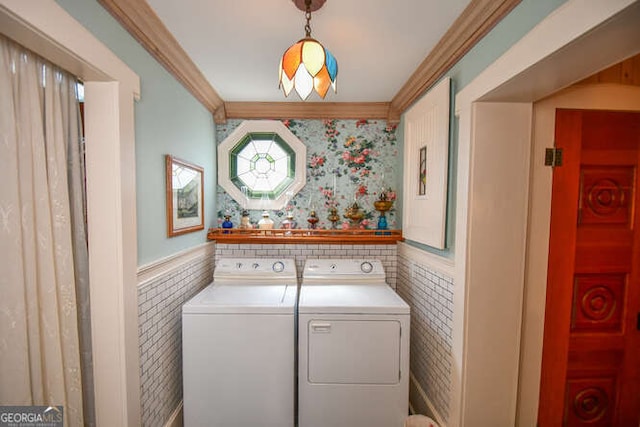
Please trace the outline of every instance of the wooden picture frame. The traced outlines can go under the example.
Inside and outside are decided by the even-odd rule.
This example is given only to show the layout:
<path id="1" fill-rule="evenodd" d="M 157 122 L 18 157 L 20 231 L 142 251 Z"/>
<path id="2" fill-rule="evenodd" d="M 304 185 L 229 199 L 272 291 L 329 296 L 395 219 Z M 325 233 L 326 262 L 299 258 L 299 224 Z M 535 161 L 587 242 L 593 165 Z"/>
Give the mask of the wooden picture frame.
<path id="1" fill-rule="evenodd" d="M 204 168 L 179 159 L 170 155 L 165 155 L 166 195 L 167 236 L 171 237 L 204 229 Z"/>

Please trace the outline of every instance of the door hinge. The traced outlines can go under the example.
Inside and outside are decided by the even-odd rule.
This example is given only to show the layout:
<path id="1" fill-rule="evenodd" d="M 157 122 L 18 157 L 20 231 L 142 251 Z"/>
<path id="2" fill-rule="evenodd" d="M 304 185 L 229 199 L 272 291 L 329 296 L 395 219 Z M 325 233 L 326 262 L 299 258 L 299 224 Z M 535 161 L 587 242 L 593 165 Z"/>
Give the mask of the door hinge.
<path id="1" fill-rule="evenodd" d="M 545 148 L 545 166 L 549 166 L 553 167 L 562 166 L 563 158 L 563 150 L 560 148 Z"/>

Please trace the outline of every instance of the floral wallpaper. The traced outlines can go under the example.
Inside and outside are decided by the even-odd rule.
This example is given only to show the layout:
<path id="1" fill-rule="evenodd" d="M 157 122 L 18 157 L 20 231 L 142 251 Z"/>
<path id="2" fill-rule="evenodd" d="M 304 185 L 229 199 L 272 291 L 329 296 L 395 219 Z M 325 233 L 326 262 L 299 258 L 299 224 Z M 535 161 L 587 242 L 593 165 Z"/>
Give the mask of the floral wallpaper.
<path id="1" fill-rule="evenodd" d="M 290 200 L 286 208 L 278 211 L 268 211 L 278 229 L 287 211 L 292 211 L 298 228 L 310 228 L 307 219 L 311 211 L 315 210 L 319 219 L 316 228 L 329 229 L 333 225 L 327 218 L 331 207 L 337 208 L 340 219 L 336 224 L 338 228 L 347 228 L 354 225 L 343 215 L 356 201 L 362 212 L 362 218 L 357 227 L 376 229 L 379 214 L 374 207 L 374 202 L 380 199 L 395 200 L 397 188 L 402 178 L 401 171 L 402 161 L 399 157 L 396 126 L 388 126 L 384 120 L 283 120 L 284 125 L 307 146 L 307 185 Z M 234 227 L 239 226 L 242 208 L 219 185 L 217 189 L 218 227 L 222 224 L 225 215 L 229 215 Z M 216 139 L 220 144 L 243 120 L 230 120 L 226 124 L 217 126 Z M 386 215 L 389 230 L 396 228 L 395 203 L 393 207 Z M 255 225 L 261 219 L 262 211 L 250 210 L 251 222 Z"/>

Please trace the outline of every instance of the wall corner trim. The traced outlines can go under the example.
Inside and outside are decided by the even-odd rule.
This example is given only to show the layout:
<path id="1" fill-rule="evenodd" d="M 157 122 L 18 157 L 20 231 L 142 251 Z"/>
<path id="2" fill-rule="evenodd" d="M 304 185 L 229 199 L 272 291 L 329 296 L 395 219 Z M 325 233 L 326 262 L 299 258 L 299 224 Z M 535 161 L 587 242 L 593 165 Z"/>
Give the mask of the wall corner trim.
<path id="1" fill-rule="evenodd" d="M 183 427 L 183 400 L 181 400 L 178 405 L 172 413 L 169 419 L 165 424 L 164 427 Z"/>
<path id="2" fill-rule="evenodd" d="M 431 413 L 429 416 L 433 417 L 440 427 L 447 427 L 447 425 L 429 398 L 412 372 L 410 372 L 410 381 L 417 391 L 424 403 Z M 410 402 L 410 406 L 415 407 L 415 405 Z M 426 413 L 422 415 L 427 415 Z"/>

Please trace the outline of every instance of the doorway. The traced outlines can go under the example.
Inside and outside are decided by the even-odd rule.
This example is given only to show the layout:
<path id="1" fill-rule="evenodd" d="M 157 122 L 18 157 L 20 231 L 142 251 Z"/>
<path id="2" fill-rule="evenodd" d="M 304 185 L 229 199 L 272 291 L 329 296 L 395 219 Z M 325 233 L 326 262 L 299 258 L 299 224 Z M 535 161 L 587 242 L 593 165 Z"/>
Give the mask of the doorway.
<path id="1" fill-rule="evenodd" d="M 470 348 L 466 339 L 466 326 L 479 324 L 489 313 L 502 322 L 522 323 L 515 334 L 520 342 L 517 379 L 501 389 L 505 408 L 501 413 L 512 408 L 506 400 L 517 387 L 517 400 L 515 422 L 510 418 L 509 422 L 522 427 L 535 426 L 538 412 L 540 377 L 546 286 L 551 183 L 551 169 L 544 166 L 544 148 L 553 146 L 553 127 L 555 107 L 640 110 L 638 90 L 618 85 L 607 85 L 594 88 L 573 88 L 558 92 L 562 88 L 610 65 L 638 53 L 637 20 L 640 13 L 640 2 L 616 3 L 619 14 L 606 21 L 592 21 L 591 13 L 598 14 L 603 11 L 584 7 L 577 2 L 568 1 L 552 17 L 535 28 L 472 82 L 456 95 L 455 103 L 458 120 L 458 151 L 456 217 L 456 247 L 467 249 L 456 252 L 456 291 L 454 298 L 464 310 L 454 310 L 454 350 L 461 349 L 463 358 L 460 388 L 453 387 L 452 413 L 460 407 L 461 419 L 456 426 L 484 417 L 488 420 L 497 418 L 496 412 L 474 402 L 483 401 L 487 375 L 506 376 L 501 363 L 494 362 L 511 354 L 512 348 L 490 334 L 482 335 L 484 347 Z M 492 258 L 492 252 L 474 250 L 474 241 L 482 241 L 484 230 L 491 229 L 493 246 L 501 247 L 513 240 L 512 229 L 505 230 L 502 223 L 489 218 L 477 227 L 470 227 L 469 222 L 485 205 L 469 191 L 469 182 L 484 188 L 504 183 L 505 177 L 499 164 L 494 173 L 472 178 L 471 174 L 482 161 L 477 158 L 478 126 L 474 116 L 483 103 L 514 103 L 531 102 L 534 108 L 532 122 L 534 129 L 522 128 L 522 135 L 532 138 L 530 171 L 523 171 L 529 178 L 526 185 L 514 189 L 509 194 L 529 193 L 529 215 L 519 225 L 526 229 L 525 250 Z M 523 300 L 518 306 L 517 317 L 508 312 L 513 306 L 503 301 L 500 290 L 511 291 L 523 281 L 504 274 L 504 270 L 525 261 Z M 479 299 L 469 300 L 466 290 L 475 287 L 484 290 L 491 290 L 497 297 L 492 301 Z M 513 148 L 514 138 L 495 141 L 498 149 L 509 150 Z M 511 125 L 502 109 L 494 118 L 506 127 Z M 568 44 L 562 42 L 577 32 L 581 37 Z M 473 367 L 484 375 L 481 379 L 469 375 Z M 479 279 L 478 271 L 491 274 L 491 280 Z M 468 311 L 471 301 L 475 306 L 475 311 Z M 519 207 L 516 203 L 508 201 L 509 207 Z M 596 25 L 584 30 L 590 21 Z M 610 1 L 599 5 L 614 6 Z M 461 400 L 454 399 L 459 391 Z M 469 264 L 475 257 L 477 264 Z"/>
<path id="2" fill-rule="evenodd" d="M 86 98 L 86 139 L 91 142 L 86 154 L 89 242 L 93 360 L 96 397 L 96 417 L 98 425 L 138 425 L 140 420 L 139 383 L 136 270 L 135 163 L 134 100 L 140 97 L 140 84 L 138 76 L 55 2 L 17 2 L 0 0 L 0 27 L 3 34 L 48 60 L 76 75 L 85 82 Z"/>
<path id="3" fill-rule="evenodd" d="M 543 337 L 547 284 L 547 275 L 550 235 L 551 199 L 553 168 L 544 165 L 545 149 L 553 146 L 555 127 L 555 114 L 557 109 L 591 109 L 625 111 L 640 111 L 640 87 L 605 84 L 570 87 L 534 104 L 533 115 L 533 133 L 530 190 L 530 211 L 527 235 L 527 250 L 520 366 L 518 389 L 518 401 L 517 426 L 536 426 L 539 402 Z"/>
<path id="4" fill-rule="evenodd" d="M 637 170 L 640 154 L 640 113 L 591 110 L 572 110 L 558 109 L 556 113 L 556 147 L 563 150 L 563 164 L 554 169 L 553 179 L 549 260 L 539 414 L 538 425 L 599 426 L 638 426 L 640 419 L 640 379 L 638 375 L 640 363 L 640 334 L 637 316 L 640 311 L 640 233 L 636 232 L 640 212 L 636 208 L 639 199 Z"/>

